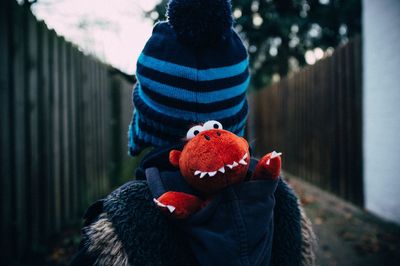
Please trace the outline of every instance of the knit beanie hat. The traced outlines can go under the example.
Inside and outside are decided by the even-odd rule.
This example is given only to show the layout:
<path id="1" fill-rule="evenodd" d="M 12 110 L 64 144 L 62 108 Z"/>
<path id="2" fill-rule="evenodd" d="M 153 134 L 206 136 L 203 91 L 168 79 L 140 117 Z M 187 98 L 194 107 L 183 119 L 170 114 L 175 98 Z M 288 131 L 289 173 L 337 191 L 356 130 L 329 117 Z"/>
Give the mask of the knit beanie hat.
<path id="1" fill-rule="evenodd" d="M 168 21 L 160 22 L 155 25 L 152 35 L 140 56 L 137 63 L 137 83 L 133 93 L 134 112 L 132 122 L 129 129 L 129 154 L 135 156 L 148 146 L 158 147 L 172 144 L 184 139 L 188 130 L 191 126 L 203 123 L 210 120 L 218 120 L 224 128 L 238 135 L 243 135 L 248 111 L 246 93 L 249 82 L 248 57 L 247 52 L 241 40 L 233 28 L 233 21 L 231 13 L 231 2 L 227 0 L 170 0 L 167 12 Z"/>

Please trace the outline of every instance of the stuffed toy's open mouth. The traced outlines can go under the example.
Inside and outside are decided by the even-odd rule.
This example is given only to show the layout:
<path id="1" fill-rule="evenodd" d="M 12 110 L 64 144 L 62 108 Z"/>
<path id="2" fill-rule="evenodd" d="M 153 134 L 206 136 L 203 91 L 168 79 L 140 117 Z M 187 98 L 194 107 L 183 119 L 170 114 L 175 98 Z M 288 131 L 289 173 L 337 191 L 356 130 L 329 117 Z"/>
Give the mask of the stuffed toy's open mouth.
<path id="1" fill-rule="evenodd" d="M 207 176 L 212 177 L 216 176 L 218 172 L 222 173 L 223 175 L 226 171 L 226 169 L 231 169 L 231 170 L 242 165 L 245 166 L 248 164 L 248 153 L 247 154 L 246 152 L 240 160 L 231 162 L 227 164 L 225 164 L 221 167 L 213 171 L 207 171 L 195 170 L 194 173 L 195 176 L 199 176 L 200 179 L 207 177 Z"/>

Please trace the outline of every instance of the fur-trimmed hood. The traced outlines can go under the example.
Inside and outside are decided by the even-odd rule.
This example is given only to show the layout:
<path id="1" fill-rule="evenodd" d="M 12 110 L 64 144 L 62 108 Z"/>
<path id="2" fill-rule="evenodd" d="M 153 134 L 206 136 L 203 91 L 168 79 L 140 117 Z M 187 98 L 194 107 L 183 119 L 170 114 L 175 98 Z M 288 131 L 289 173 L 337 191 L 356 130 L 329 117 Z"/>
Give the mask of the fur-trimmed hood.
<path id="1" fill-rule="evenodd" d="M 171 169 L 165 156 L 165 150 L 155 150 L 142 161 L 141 167 L 137 172 L 137 178 L 142 180 L 132 181 L 127 183 L 113 192 L 105 199 L 97 202 L 90 207 L 85 216 L 86 222 L 83 231 L 83 239 L 80 251 L 70 265 L 197 265 L 186 236 L 177 226 L 170 221 L 154 206 L 152 193 L 145 179 L 145 169 L 158 164 L 160 170 Z M 315 245 L 315 238 L 309 221 L 302 211 L 297 198 L 293 191 L 284 181 L 280 179 L 274 194 L 276 202 L 274 210 L 274 230 L 270 265 L 315 265 L 314 251 Z"/>

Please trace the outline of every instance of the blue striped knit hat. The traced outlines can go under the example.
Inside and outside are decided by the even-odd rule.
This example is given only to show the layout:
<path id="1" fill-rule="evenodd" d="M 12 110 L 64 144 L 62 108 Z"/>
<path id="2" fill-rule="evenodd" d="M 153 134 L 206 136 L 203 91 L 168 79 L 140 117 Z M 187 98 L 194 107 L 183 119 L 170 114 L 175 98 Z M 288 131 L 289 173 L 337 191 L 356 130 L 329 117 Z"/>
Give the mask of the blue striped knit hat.
<path id="1" fill-rule="evenodd" d="M 211 120 L 218 120 L 226 129 L 243 136 L 248 112 L 246 93 L 249 82 L 248 57 L 247 52 L 241 40 L 232 27 L 231 4 L 229 0 L 171 0 L 168 6 L 168 21 L 156 23 L 151 36 L 137 62 L 137 84 L 133 93 L 134 112 L 132 122 L 129 129 L 129 152 L 133 157 L 149 146 L 159 147 L 177 142 L 185 138 L 187 130 L 192 126 Z"/>

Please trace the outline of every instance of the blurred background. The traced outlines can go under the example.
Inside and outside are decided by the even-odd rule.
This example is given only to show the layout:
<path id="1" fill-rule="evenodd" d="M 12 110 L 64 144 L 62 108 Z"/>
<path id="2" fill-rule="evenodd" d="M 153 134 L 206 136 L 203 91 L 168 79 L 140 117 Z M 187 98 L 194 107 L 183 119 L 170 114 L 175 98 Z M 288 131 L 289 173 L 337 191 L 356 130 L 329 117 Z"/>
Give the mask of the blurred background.
<path id="1" fill-rule="evenodd" d="M 398 265 L 400 258 L 400 107 L 400 77 L 398 69 L 400 62 L 400 0 L 233 0 L 233 15 L 236 21 L 235 28 L 248 48 L 251 66 L 252 78 L 249 94 L 250 112 L 246 136 L 255 148 L 255 156 L 275 149 L 283 152 L 285 178 L 294 187 L 314 226 L 319 240 L 318 265 Z M 133 178 L 133 173 L 140 159 L 127 157 L 127 130 L 133 110 L 131 95 L 135 80 L 136 61 L 151 33 L 153 24 L 165 18 L 167 0 L 36 0 L 2 0 L 0 4 L 0 186 L 1 265 L 66 265 L 78 246 L 82 215 L 90 203 L 106 195 L 116 187 Z"/>

